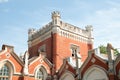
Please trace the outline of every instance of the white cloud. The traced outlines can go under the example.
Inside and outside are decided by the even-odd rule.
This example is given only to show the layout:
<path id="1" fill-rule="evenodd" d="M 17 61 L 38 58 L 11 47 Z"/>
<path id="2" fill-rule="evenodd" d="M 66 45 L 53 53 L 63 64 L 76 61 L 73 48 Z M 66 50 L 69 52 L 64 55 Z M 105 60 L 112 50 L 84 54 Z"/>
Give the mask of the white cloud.
<path id="1" fill-rule="evenodd" d="M 0 3 L 4 3 L 9 1 L 8 0 L 0 0 Z"/>
<path id="2" fill-rule="evenodd" d="M 94 26 L 94 31 L 95 41 L 95 45 L 96 47 L 100 45 L 100 44 L 104 44 L 104 45 L 108 43 L 108 42 L 113 44 L 113 46 L 118 47 L 120 47 L 120 37 L 119 39 L 120 35 L 119 37 L 120 31 L 119 32 L 120 28 L 120 21 L 119 23 L 120 19 L 120 9 L 116 8 L 112 8 L 108 10 L 103 10 L 95 11 L 97 12 L 93 15 L 95 16 L 91 15 L 93 16 L 88 19 L 92 21 L 87 21 L 93 24 Z"/>
<path id="3" fill-rule="evenodd" d="M 111 0 L 108 0 L 107 3 L 111 6 L 113 6 L 120 7 L 120 1 L 119 0 L 117 1 L 112 0 L 114 1 Z"/>

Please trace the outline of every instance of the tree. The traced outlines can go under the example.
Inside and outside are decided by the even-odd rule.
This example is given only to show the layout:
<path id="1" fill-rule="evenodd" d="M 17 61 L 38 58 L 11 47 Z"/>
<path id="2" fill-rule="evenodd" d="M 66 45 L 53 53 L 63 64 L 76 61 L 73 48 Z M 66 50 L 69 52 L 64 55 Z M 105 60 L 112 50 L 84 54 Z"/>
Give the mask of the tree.
<path id="1" fill-rule="evenodd" d="M 115 55 L 119 55 L 119 53 L 118 49 L 114 49 L 114 53 Z"/>
<path id="2" fill-rule="evenodd" d="M 100 53 L 107 54 L 107 50 L 105 46 L 104 45 L 100 45 L 99 47 L 100 51 Z"/>
<path id="3" fill-rule="evenodd" d="M 100 50 L 100 53 L 105 54 L 107 54 L 107 50 L 106 46 L 102 45 L 99 46 Z M 114 49 L 114 54 L 117 56 L 119 53 L 118 49 Z"/>

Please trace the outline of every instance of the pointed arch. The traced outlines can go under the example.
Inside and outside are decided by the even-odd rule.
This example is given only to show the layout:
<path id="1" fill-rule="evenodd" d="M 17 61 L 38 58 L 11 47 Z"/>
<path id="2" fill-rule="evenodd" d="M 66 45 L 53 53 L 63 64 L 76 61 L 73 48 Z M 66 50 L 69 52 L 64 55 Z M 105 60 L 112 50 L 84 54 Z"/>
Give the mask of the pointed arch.
<path id="1" fill-rule="evenodd" d="M 8 76 L 8 80 L 12 80 L 12 75 L 14 74 L 15 68 L 11 61 L 9 60 L 2 60 L 4 61 L 0 61 L 0 69 L 1 73 L 5 73 L 5 75 L 5 76 Z M 2 70 L 6 70 L 8 72 L 3 72 Z M 1 79 L 2 77 L 3 76 L 4 76 L 3 74 L 2 76 L 1 74 Z M 6 74 L 9 73 L 9 75 Z"/>
<path id="2" fill-rule="evenodd" d="M 94 66 L 96 65 L 92 66 L 89 68 L 88 69 L 84 74 L 83 79 L 84 80 L 109 80 L 106 72 L 102 67 L 98 66 Z"/>
<path id="3" fill-rule="evenodd" d="M 46 68 L 42 65 L 38 65 L 35 69 L 34 73 L 35 77 L 36 80 L 46 80 L 48 75 L 47 72 Z"/>
<path id="4" fill-rule="evenodd" d="M 72 72 L 68 71 L 67 71 L 63 74 L 62 75 L 60 78 L 60 80 L 75 80 L 74 75 Z"/>

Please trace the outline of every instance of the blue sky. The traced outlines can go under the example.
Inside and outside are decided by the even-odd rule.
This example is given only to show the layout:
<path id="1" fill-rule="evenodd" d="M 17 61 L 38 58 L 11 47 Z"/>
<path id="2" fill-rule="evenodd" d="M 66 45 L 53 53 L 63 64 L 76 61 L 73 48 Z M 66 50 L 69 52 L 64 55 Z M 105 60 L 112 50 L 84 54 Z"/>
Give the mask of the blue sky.
<path id="1" fill-rule="evenodd" d="M 93 29 L 94 29 L 93 33 L 94 39 L 94 47 L 96 47 L 102 44 L 105 45 L 108 43 L 114 44 L 113 45 L 114 47 L 119 48 L 120 48 L 120 4 L 120 0 L 0 0 L 0 46 L 2 46 L 2 44 L 6 44 L 11 45 L 15 47 L 15 51 L 17 54 L 24 53 L 27 49 L 27 38 L 28 29 L 30 28 L 34 28 L 38 29 L 45 25 L 46 24 L 51 21 L 51 12 L 54 11 L 60 11 L 61 15 L 61 19 L 66 22 L 70 23 L 77 26 L 81 28 L 83 28 L 87 25 L 93 25 Z"/>

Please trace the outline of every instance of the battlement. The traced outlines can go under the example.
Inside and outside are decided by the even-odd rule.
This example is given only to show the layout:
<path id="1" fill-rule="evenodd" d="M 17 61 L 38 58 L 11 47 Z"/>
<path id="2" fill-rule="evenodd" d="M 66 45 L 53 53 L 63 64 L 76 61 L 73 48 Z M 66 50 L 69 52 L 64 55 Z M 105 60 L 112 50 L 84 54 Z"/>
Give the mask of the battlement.
<path id="1" fill-rule="evenodd" d="M 51 32 L 53 33 L 57 33 L 62 36 L 76 40 L 86 42 L 92 43 L 93 41 L 92 34 L 92 30 L 93 30 L 91 25 L 88 25 L 84 28 L 86 29 L 82 29 L 78 27 L 62 21 L 57 18 L 60 17 L 60 13 L 56 11 L 55 11 L 51 14 L 53 15 L 51 16 L 56 18 L 52 19 L 52 21 L 41 28 L 37 30 L 32 28 L 33 29 L 29 29 L 28 34 L 28 41 L 31 41 L 37 39 L 38 37 L 40 41 L 42 39 L 44 40 L 51 36 Z"/>
<path id="2" fill-rule="evenodd" d="M 32 28 L 28 30 L 28 36 L 29 34 L 28 41 L 29 41 L 34 39 L 42 35 L 52 29 L 52 25 L 51 27 L 52 23 L 51 22 L 47 24 L 41 28 L 37 30 Z"/>
<path id="3" fill-rule="evenodd" d="M 60 17 L 60 12 L 58 11 L 53 11 L 52 14 L 52 18 L 56 17 Z"/>
<path id="4" fill-rule="evenodd" d="M 59 26 L 60 30 L 69 32 L 70 33 L 85 37 L 92 37 L 91 34 L 92 29 L 90 29 L 90 27 L 92 28 L 91 24 L 90 26 L 88 24 L 86 29 L 82 29 L 76 26 L 66 23 L 65 23 L 61 21 Z M 37 30 L 32 28 L 31 30 L 30 28 L 28 32 L 29 38 L 27 39 L 32 40 L 42 35 L 47 32 L 52 31 L 54 24 L 53 26 L 52 22 L 51 22 L 47 24 L 41 28 Z M 89 30 L 88 28 L 89 27 Z"/>
<path id="5" fill-rule="evenodd" d="M 62 22 L 61 20 L 60 28 L 66 30 L 75 34 L 76 34 L 86 37 L 93 37 L 91 36 L 93 35 L 89 36 L 92 30 L 92 26 L 91 25 L 87 25 L 86 28 L 87 29 L 82 29 L 76 26 L 72 25 L 68 23 Z"/>

